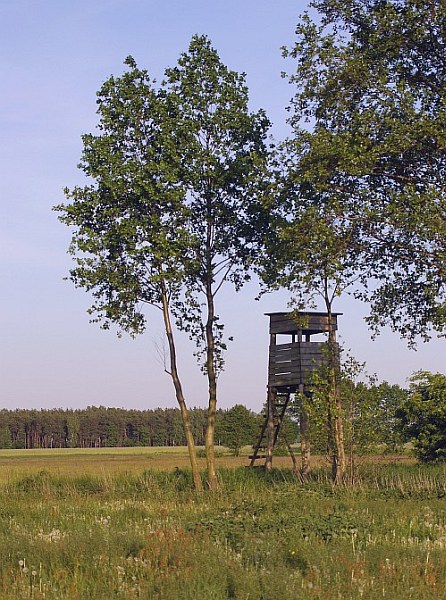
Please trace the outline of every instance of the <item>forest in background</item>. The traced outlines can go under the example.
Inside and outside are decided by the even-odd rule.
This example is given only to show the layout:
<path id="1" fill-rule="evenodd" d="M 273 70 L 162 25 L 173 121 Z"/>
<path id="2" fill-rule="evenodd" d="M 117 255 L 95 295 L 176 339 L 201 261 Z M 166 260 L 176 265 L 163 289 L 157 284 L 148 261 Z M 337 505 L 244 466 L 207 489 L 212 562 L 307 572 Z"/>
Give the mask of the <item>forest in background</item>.
<path id="1" fill-rule="evenodd" d="M 186 441 L 179 408 L 159 408 L 141 411 L 128 409 L 90 406 L 84 409 L 32 409 L 0 410 L 0 449 L 129 447 L 134 446 L 186 446 Z M 354 383 L 350 381 L 345 391 L 348 407 L 348 417 L 346 431 L 347 442 L 358 451 L 373 451 L 378 446 L 384 446 L 394 452 L 401 444 L 401 425 L 398 413 L 407 397 L 407 391 L 397 385 Z M 226 446 L 238 454 L 242 446 L 256 443 L 265 412 L 257 413 L 248 409 L 242 404 L 237 404 L 229 409 L 217 411 L 216 444 Z M 283 423 L 283 436 L 292 443 L 299 443 L 299 400 L 296 396 Z M 194 437 L 198 446 L 204 446 L 207 412 L 204 408 L 192 408 L 190 414 Z M 323 419 L 314 418 L 311 433 L 311 446 L 318 453 L 325 453 L 327 440 L 326 424 Z M 320 399 L 315 395 L 311 404 L 316 412 L 320 411 Z"/>
<path id="2" fill-rule="evenodd" d="M 0 410 L 0 447 L 21 449 L 42 448 L 78 448 L 141 446 L 167 446 L 186 445 L 179 409 L 171 408 L 140 411 L 118 408 L 96 407 L 92 406 L 85 409 L 71 410 L 64 409 L 26 410 Z M 206 424 L 206 410 L 195 407 L 191 412 L 191 418 L 195 435 L 198 443 L 202 443 Z"/>
<path id="3" fill-rule="evenodd" d="M 0 449 L 76 448 L 133 447 L 164 447 L 187 446 L 179 408 L 158 408 L 144 411 L 92 406 L 84 409 L 34 409 L 0 410 Z M 227 446 L 235 451 L 239 450 L 242 445 L 253 443 L 258 433 L 260 424 L 263 417 L 241 405 L 236 405 L 230 409 L 217 411 L 217 444 Z M 206 417 L 206 409 L 194 408 L 190 410 L 193 433 L 199 447 L 205 444 Z M 296 439 L 298 434 L 297 423 L 290 422 L 287 429 L 292 439 Z"/>
<path id="4" fill-rule="evenodd" d="M 354 472 L 357 456 L 380 453 L 399 454 L 405 450 L 405 444 L 409 443 L 415 456 L 422 462 L 446 461 L 446 432 L 444 416 L 446 412 L 446 375 L 420 371 L 410 377 L 408 389 L 385 382 L 378 383 L 372 379 L 367 382 L 355 382 L 344 374 L 340 381 L 340 391 L 343 396 L 345 414 L 344 437 L 350 471 Z M 187 445 L 179 408 L 158 408 L 144 411 L 91 406 L 84 409 L 0 410 L 0 449 L 139 447 L 171 447 Z M 323 390 L 315 386 L 310 396 L 294 395 L 282 423 L 274 455 L 288 453 L 287 447 L 300 443 L 300 417 L 304 401 L 310 418 L 309 445 L 312 454 L 329 456 L 330 439 L 326 421 L 327 402 Z M 228 409 L 217 411 L 216 428 L 216 444 L 227 448 L 238 457 L 243 447 L 256 444 L 264 422 L 266 405 L 261 413 L 256 413 L 239 403 Z M 198 446 L 205 446 L 207 411 L 202 408 L 193 408 L 190 412 L 192 431 Z"/>

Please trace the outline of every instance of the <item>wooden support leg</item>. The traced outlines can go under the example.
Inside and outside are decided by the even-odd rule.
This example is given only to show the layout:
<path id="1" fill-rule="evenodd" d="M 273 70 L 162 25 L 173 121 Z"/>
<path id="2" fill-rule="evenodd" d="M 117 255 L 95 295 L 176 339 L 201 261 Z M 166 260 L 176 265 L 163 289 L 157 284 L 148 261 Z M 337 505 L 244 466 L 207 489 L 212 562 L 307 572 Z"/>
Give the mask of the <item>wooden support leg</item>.
<path id="1" fill-rule="evenodd" d="M 272 470 L 272 464 L 273 452 L 275 440 L 275 426 L 274 422 L 275 402 L 276 397 L 277 393 L 275 388 L 268 388 L 267 415 L 267 438 L 266 459 L 265 466 L 266 470 Z"/>
<path id="2" fill-rule="evenodd" d="M 299 476 L 299 471 L 297 465 L 297 460 L 292 447 L 287 438 L 283 433 L 283 437 L 284 441 L 289 453 L 293 463 L 293 471 L 296 476 Z"/>

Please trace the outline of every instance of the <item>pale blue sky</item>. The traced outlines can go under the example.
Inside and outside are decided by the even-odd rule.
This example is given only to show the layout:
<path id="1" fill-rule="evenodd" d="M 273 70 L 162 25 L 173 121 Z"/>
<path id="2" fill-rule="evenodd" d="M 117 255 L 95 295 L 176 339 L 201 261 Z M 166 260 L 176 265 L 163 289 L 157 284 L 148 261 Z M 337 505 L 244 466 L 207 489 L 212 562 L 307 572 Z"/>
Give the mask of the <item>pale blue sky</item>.
<path id="1" fill-rule="evenodd" d="M 121 406 L 141 409 L 176 405 L 170 379 L 163 372 L 156 349 L 163 332 L 157 311 L 151 311 L 148 333 L 136 340 L 118 339 L 113 331 L 106 332 L 88 322 L 89 295 L 62 280 L 71 265 L 66 250 L 70 238 L 68 228 L 60 224 L 50 207 L 64 201 L 63 188 L 84 183 L 82 173 L 76 169 L 81 153 L 81 134 L 93 130 L 96 122 L 95 92 L 109 75 L 122 73 L 124 58 L 130 54 L 155 77 L 160 78 L 166 66 L 173 66 L 194 33 L 208 34 L 224 62 L 232 69 L 246 72 L 253 109 L 265 108 L 274 125 L 274 134 L 278 139 L 286 135 L 286 105 L 293 92 L 279 74 L 293 67 L 281 58 L 280 47 L 292 43 L 298 16 L 305 8 L 305 2 L 286 0 L 65 0 L 13 0 L 0 4 L 0 74 L 3 88 L 0 98 L 0 195 L 1 209 L 0 232 L 0 408 L 83 407 L 89 405 Z M 218 300 L 221 316 L 234 340 L 227 355 L 227 369 L 220 377 L 220 405 L 225 408 L 239 401 L 259 411 L 265 398 L 268 342 L 268 323 L 265 312 L 286 310 L 287 296 L 283 292 L 254 301 L 258 289 L 253 283 L 237 296 L 227 288 Z M 381 379 L 402 384 L 415 369 L 444 370 L 444 339 L 421 345 L 417 353 L 406 350 L 406 343 L 388 331 L 373 343 L 362 320 L 367 308 L 346 299 L 335 308 L 345 315 L 339 319 L 341 337 L 356 357 Z M 206 405 L 206 381 L 195 365 L 190 344 L 180 335 L 180 366 L 190 405 Z"/>

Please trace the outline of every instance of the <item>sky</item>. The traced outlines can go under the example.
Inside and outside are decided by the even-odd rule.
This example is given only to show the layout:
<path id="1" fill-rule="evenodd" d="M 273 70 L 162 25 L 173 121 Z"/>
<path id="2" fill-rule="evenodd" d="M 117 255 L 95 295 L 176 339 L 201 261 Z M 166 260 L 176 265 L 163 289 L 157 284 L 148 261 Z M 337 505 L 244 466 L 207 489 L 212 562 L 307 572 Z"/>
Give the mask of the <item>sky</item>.
<path id="1" fill-rule="evenodd" d="M 293 91 L 280 72 L 292 72 L 292 62 L 281 58 L 281 47 L 292 45 L 298 17 L 306 8 L 305 2 L 287 0 L 69 0 L 18 0 L 0 3 L 0 72 L 2 84 L 0 107 L 0 408 L 80 408 L 96 405 L 142 409 L 176 406 L 172 384 L 160 358 L 163 336 L 159 310 L 149 309 L 147 333 L 135 339 L 104 330 L 89 322 L 90 297 L 65 279 L 72 263 L 67 251 L 70 238 L 70 229 L 59 223 L 52 207 L 65 201 L 63 189 L 85 184 L 84 175 L 77 167 L 82 152 L 81 134 L 94 131 L 96 123 L 96 92 L 109 76 L 123 73 L 123 60 L 130 54 L 159 81 L 166 67 L 174 65 L 194 34 L 207 34 L 227 67 L 247 74 L 251 109 L 264 108 L 273 123 L 273 136 L 280 140 L 288 133 L 286 108 Z M 268 342 L 268 319 L 263 313 L 287 310 L 288 296 L 284 291 L 267 295 L 257 302 L 258 286 L 254 281 L 237 294 L 229 288 L 223 289 L 216 305 L 228 336 L 233 336 L 226 357 L 226 367 L 219 379 L 219 402 L 223 409 L 240 402 L 259 412 L 266 397 Z M 409 376 L 418 369 L 445 372 L 444 339 L 419 344 L 416 353 L 398 335 L 386 330 L 374 342 L 363 320 L 368 308 L 346 297 L 338 302 L 340 342 L 380 380 L 405 385 Z M 185 335 L 178 334 L 180 372 L 189 406 L 206 406 L 206 381 L 193 358 L 193 347 Z"/>

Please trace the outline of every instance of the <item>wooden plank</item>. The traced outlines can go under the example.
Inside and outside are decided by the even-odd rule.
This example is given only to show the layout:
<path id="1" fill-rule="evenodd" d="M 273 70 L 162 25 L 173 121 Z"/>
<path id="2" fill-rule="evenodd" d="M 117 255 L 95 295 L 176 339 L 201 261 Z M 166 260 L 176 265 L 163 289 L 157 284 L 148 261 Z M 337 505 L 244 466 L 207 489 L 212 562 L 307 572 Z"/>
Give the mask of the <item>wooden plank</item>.
<path id="1" fill-rule="evenodd" d="M 303 357 L 317 357 L 328 356 L 328 353 L 326 348 L 314 348 L 308 349 L 306 348 L 301 350 L 300 356 Z"/>
<path id="2" fill-rule="evenodd" d="M 299 380 L 301 377 L 302 373 L 301 372 L 297 372 L 295 373 L 281 373 L 271 374 L 270 379 L 284 379 Z"/>
<path id="3" fill-rule="evenodd" d="M 301 368 L 283 369 L 272 370 L 268 373 L 268 377 L 270 378 L 284 375 L 289 376 L 297 377 L 301 376 L 301 374 L 306 372 L 311 373 L 317 370 L 320 365 L 308 365 Z"/>
<path id="4" fill-rule="evenodd" d="M 294 315 L 298 315 L 298 316 L 303 318 L 307 318 L 328 317 L 328 312 L 316 311 L 281 311 L 283 312 L 265 313 L 265 315 L 270 317 L 270 319 L 275 320 L 289 317 Z M 331 313 L 333 318 L 337 318 L 337 316 L 343 315 L 343 313 L 335 312 Z"/>
<path id="5" fill-rule="evenodd" d="M 278 362 L 288 362 L 292 361 L 294 362 L 298 362 L 303 359 L 309 361 L 313 360 L 317 362 L 323 359 L 329 359 L 329 354 L 323 351 L 315 352 L 307 353 L 309 352 L 299 353 L 295 352 L 281 353 L 270 354 L 269 359 L 269 363 Z"/>
<path id="6" fill-rule="evenodd" d="M 282 312 L 270 313 L 266 313 L 266 315 L 270 317 L 270 320 L 277 320 L 282 318 L 285 316 L 289 315 L 291 313 L 288 311 L 284 311 Z"/>
<path id="7" fill-rule="evenodd" d="M 278 364 L 295 363 L 299 363 L 303 362 L 308 363 L 325 363 L 329 361 L 329 357 L 324 353 L 315 354 L 293 355 L 288 355 L 270 356 L 268 363 L 270 365 Z"/>
<path id="8" fill-rule="evenodd" d="M 295 357 L 294 357 L 290 354 L 287 355 L 284 354 L 276 356 L 271 356 L 269 360 L 269 364 L 280 363 L 293 362 L 299 360 Z"/>
<path id="9" fill-rule="evenodd" d="M 302 378 L 306 374 L 310 375 L 319 368 L 316 366 L 309 366 L 301 369 L 295 369 L 287 371 L 283 370 L 283 371 L 279 370 L 275 372 L 270 372 L 268 375 L 268 381 L 275 378 L 281 378 L 285 377 L 287 378 L 298 379 Z"/>
<path id="10" fill-rule="evenodd" d="M 299 343 L 295 342 L 296 343 L 289 342 L 291 343 L 281 344 L 277 344 L 273 346 L 270 346 L 270 351 L 283 351 L 285 350 L 294 348 Z"/>
<path id="11" fill-rule="evenodd" d="M 294 350 L 299 352 L 306 351 L 320 350 L 328 346 L 327 342 L 313 342 L 298 342 L 282 344 L 278 344 L 270 346 L 269 351 L 272 352 L 279 352 L 292 351 Z"/>
<path id="12" fill-rule="evenodd" d="M 299 313 L 297 317 L 290 313 L 270 314 L 270 333 L 296 333 L 300 330 L 304 333 L 308 333 L 312 334 L 328 332 L 330 328 L 329 326 L 330 322 L 328 316 L 324 313 Z M 331 323 L 332 329 L 337 330 L 337 313 L 331 316 Z"/>
<path id="13" fill-rule="evenodd" d="M 298 345 L 300 345 L 301 350 L 310 349 L 322 349 L 328 346 L 326 341 L 315 342 L 309 341 L 311 342 L 302 342 Z"/>
<path id="14" fill-rule="evenodd" d="M 302 385 L 307 386 L 311 384 L 310 380 L 306 380 L 295 382 L 297 381 L 277 380 L 270 385 L 276 389 L 284 388 L 293 393 L 299 390 Z"/>
<path id="15" fill-rule="evenodd" d="M 322 356 L 320 360 L 308 359 L 304 359 L 296 361 L 270 361 L 268 368 L 268 372 L 272 372 L 280 370 L 286 370 L 300 368 L 315 368 L 319 366 L 325 366 L 331 363 Z"/>
<path id="16" fill-rule="evenodd" d="M 325 360 L 325 357 L 321 357 L 321 360 L 316 360 L 313 358 L 302 358 L 301 360 L 285 361 L 274 361 L 269 363 L 269 371 L 277 369 L 285 369 L 305 367 L 314 367 L 320 365 L 324 365 L 329 364 L 329 360 Z"/>
<path id="17" fill-rule="evenodd" d="M 328 356 L 328 347 L 326 343 L 315 344 L 310 343 L 305 345 L 300 345 L 296 344 L 285 348 L 274 347 L 270 348 L 269 357 L 271 359 L 287 359 L 289 360 L 294 359 L 298 360 L 302 356 Z M 338 345 L 336 345 L 336 352 L 339 353 Z"/>
<path id="18" fill-rule="evenodd" d="M 273 358 L 269 360 L 269 368 L 273 368 L 277 365 L 288 365 L 295 364 L 299 365 L 306 364 L 310 365 L 315 364 L 329 364 L 329 357 L 323 354 L 318 355 L 306 355 L 298 357 L 291 357 L 291 359 L 288 357 Z"/>
<path id="19" fill-rule="evenodd" d="M 270 323 L 275 323 L 273 324 L 284 322 L 286 321 L 295 322 L 294 320 L 293 313 L 289 312 L 285 312 L 287 313 L 280 313 L 274 314 L 270 316 Z"/>
<path id="20" fill-rule="evenodd" d="M 299 327 L 298 329 L 297 325 L 290 320 L 279 323 L 274 323 L 270 324 L 270 330 L 269 330 L 271 334 L 288 334 L 290 335 L 294 333 L 298 333 Z"/>
<path id="21" fill-rule="evenodd" d="M 284 316 L 292 315 L 297 314 L 303 316 L 327 316 L 328 314 L 327 312 L 319 311 L 280 311 L 276 312 L 269 312 L 264 314 L 272 319 L 276 318 L 280 318 Z M 336 317 L 344 314 L 337 312 L 332 312 L 332 317 Z"/>
<path id="22" fill-rule="evenodd" d="M 327 367 L 328 363 L 305 362 L 307 363 L 284 363 L 272 365 L 268 368 L 268 374 L 298 372 L 301 370 L 309 370 L 313 371 L 321 367 Z"/>
<path id="23" fill-rule="evenodd" d="M 271 387 L 279 388 L 282 387 L 290 387 L 298 389 L 299 386 L 303 384 L 307 383 L 307 381 L 292 379 L 289 378 L 285 379 L 280 379 L 279 378 L 272 380 L 270 383 Z"/>
<path id="24" fill-rule="evenodd" d="M 309 364 L 314 363 L 328 362 L 329 357 L 323 353 L 318 354 L 307 355 L 293 356 L 287 356 L 271 357 L 269 361 L 269 365 L 279 364 L 296 363 L 296 364 L 307 363 Z"/>
<path id="25" fill-rule="evenodd" d="M 280 333 L 287 334 L 298 333 L 298 332 L 306 329 L 306 325 L 307 321 L 299 317 L 291 316 L 291 313 L 288 313 L 288 315 L 272 316 L 270 322 L 270 333 Z"/>

